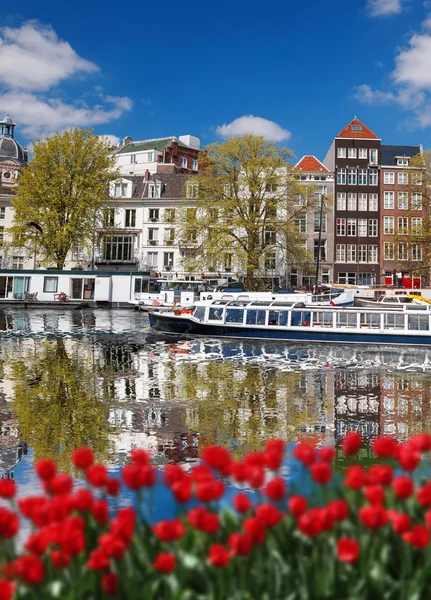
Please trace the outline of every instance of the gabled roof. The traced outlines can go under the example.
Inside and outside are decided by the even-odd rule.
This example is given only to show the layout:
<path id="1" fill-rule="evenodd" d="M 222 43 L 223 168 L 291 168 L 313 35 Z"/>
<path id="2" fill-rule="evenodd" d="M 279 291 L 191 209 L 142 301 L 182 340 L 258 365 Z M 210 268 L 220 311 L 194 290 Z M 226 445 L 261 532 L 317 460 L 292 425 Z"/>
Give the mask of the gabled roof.
<path id="1" fill-rule="evenodd" d="M 174 137 L 169 137 L 165 138 L 161 138 L 139 141 L 134 141 L 124 146 L 118 150 L 117 154 L 136 152 L 148 150 L 153 150 L 162 151 L 171 146 L 173 142 L 177 142 L 180 147 L 188 148 L 188 146 L 181 142 L 178 138 Z"/>
<path id="2" fill-rule="evenodd" d="M 329 171 L 322 162 L 321 162 L 313 155 L 304 155 L 300 161 L 295 165 L 294 169 L 295 171 L 312 172 L 314 173 L 323 171 L 328 173 Z"/>
<path id="3" fill-rule="evenodd" d="M 340 138 L 344 138 L 355 139 L 359 138 L 366 139 L 381 139 L 375 134 L 366 126 L 358 119 L 356 117 L 335 137 Z"/>
<path id="4" fill-rule="evenodd" d="M 381 166 L 397 166 L 397 162 L 396 157 L 412 157 L 418 155 L 421 151 L 421 147 L 417 145 L 415 146 L 382 145 L 381 146 Z"/>

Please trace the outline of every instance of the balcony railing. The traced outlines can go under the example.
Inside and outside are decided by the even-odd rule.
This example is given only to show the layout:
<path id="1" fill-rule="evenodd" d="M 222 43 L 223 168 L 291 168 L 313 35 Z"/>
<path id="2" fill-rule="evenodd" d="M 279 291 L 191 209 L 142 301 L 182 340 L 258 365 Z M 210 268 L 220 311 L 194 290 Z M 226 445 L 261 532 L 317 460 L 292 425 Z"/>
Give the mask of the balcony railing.
<path id="1" fill-rule="evenodd" d="M 125 258 L 119 259 L 113 259 L 101 256 L 97 257 L 95 257 L 95 263 L 98 264 L 135 264 L 139 262 L 139 261 L 138 257 L 132 257 L 129 259 Z"/>
<path id="2" fill-rule="evenodd" d="M 154 246 L 158 245 L 158 240 L 150 239 L 152 240 L 148 240 L 148 245 Z"/>

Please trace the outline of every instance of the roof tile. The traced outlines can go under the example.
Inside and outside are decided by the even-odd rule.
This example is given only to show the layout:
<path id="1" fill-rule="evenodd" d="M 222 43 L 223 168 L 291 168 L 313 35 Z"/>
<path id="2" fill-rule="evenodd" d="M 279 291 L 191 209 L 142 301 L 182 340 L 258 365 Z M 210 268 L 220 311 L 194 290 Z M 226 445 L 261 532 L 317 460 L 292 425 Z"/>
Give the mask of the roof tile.
<path id="1" fill-rule="evenodd" d="M 294 169 L 295 171 L 312 172 L 319 172 L 323 171 L 328 173 L 329 171 L 315 156 L 311 155 L 304 155 L 300 161 L 295 165 Z"/>
<path id="2" fill-rule="evenodd" d="M 335 137 L 341 138 L 358 139 L 356 138 L 371 139 L 381 139 L 375 134 L 366 126 L 358 119 L 356 117 Z"/>

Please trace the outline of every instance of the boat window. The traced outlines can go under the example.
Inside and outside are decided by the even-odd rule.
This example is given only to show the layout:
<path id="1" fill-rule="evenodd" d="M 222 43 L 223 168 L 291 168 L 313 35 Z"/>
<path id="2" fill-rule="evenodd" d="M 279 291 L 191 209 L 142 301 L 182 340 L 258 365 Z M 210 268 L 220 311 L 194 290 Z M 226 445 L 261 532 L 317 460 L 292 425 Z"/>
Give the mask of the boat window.
<path id="1" fill-rule="evenodd" d="M 223 318 L 223 307 L 221 306 L 218 306 L 214 307 L 210 307 L 209 311 L 209 315 L 208 319 L 211 320 L 222 320 Z"/>
<path id="2" fill-rule="evenodd" d="M 288 320 L 288 314 L 290 314 L 286 311 L 281 311 L 277 314 L 279 315 L 278 325 L 281 326 L 287 326 Z"/>
<path id="3" fill-rule="evenodd" d="M 306 311 L 294 310 L 292 311 L 292 315 L 291 322 L 292 326 L 306 326 L 310 324 L 311 315 L 310 311 Z"/>
<path id="4" fill-rule="evenodd" d="M 269 305 L 273 302 L 271 301 L 255 301 L 250 304 L 253 306 L 271 306 Z"/>
<path id="5" fill-rule="evenodd" d="M 413 299 L 408 297 L 399 297 L 399 302 L 405 304 L 414 302 L 413 301 Z"/>
<path id="6" fill-rule="evenodd" d="M 270 312 L 269 310 L 268 321 L 268 325 L 278 325 L 278 312 L 276 311 L 271 310 Z"/>
<path id="7" fill-rule="evenodd" d="M 265 310 L 256 310 L 251 309 L 247 310 L 246 320 L 246 324 L 251 325 L 263 325 L 265 324 L 266 312 Z"/>
<path id="8" fill-rule="evenodd" d="M 270 306 L 273 307 L 289 307 L 293 306 L 294 303 L 292 302 L 284 302 L 276 301 Z"/>
<path id="9" fill-rule="evenodd" d="M 244 311 L 243 309 L 235 308 L 227 308 L 226 311 L 226 317 L 225 322 L 228 323 L 243 323 L 243 319 Z"/>
<path id="10" fill-rule="evenodd" d="M 336 327 L 357 327 L 357 314 L 353 312 L 340 312 L 336 314 Z"/>
<path id="11" fill-rule="evenodd" d="M 380 317 L 381 317 L 380 313 L 373 313 L 369 312 L 371 313 L 360 313 L 360 323 L 361 327 L 368 327 L 379 328 L 380 326 Z"/>
<path id="12" fill-rule="evenodd" d="M 394 313 L 384 313 L 384 328 L 389 329 L 404 329 L 404 314 Z"/>
<path id="13" fill-rule="evenodd" d="M 238 300 L 240 299 L 233 301 L 229 302 L 228 306 L 231 307 L 237 306 L 239 307 L 248 306 L 246 305 L 250 304 L 250 300 Z"/>
<path id="14" fill-rule="evenodd" d="M 196 308 L 194 312 L 194 317 L 200 320 L 203 320 L 205 313 L 205 308 L 204 306 L 200 306 Z"/>
<path id="15" fill-rule="evenodd" d="M 428 315 L 414 315 L 410 314 L 408 317 L 408 330 L 429 330 L 429 319 Z"/>
<path id="16" fill-rule="evenodd" d="M 397 297 L 391 297 L 393 298 L 388 297 L 384 297 L 383 299 L 383 303 L 398 303 L 398 301 L 399 301 Z"/>
<path id="17" fill-rule="evenodd" d="M 313 325 L 319 326 L 332 327 L 333 321 L 333 313 L 329 312 L 314 312 L 313 315 Z"/>

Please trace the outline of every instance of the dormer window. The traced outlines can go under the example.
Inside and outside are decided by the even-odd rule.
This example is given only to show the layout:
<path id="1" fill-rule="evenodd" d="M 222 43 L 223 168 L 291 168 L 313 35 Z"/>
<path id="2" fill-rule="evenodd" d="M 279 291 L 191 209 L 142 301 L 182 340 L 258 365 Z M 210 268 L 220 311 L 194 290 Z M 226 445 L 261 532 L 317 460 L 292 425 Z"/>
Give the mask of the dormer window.
<path id="1" fill-rule="evenodd" d="M 409 158 L 407 157 L 397 157 L 397 166 L 408 166 L 409 164 Z"/>
<path id="2" fill-rule="evenodd" d="M 114 192 L 114 196 L 117 197 L 127 197 L 127 184 L 121 183 L 116 183 L 115 185 Z"/>
<path id="3" fill-rule="evenodd" d="M 188 182 L 186 188 L 186 197 L 189 198 L 197 198 L 198 196 L 198 187 L 197 183 L 192 183 Z"/>
<path id="4" fill-rule="evenodd" d="M 161 196 L 161 184 L 159 183 L 151 183 L 149 186 L 149 197 L 154 198 L 160 198 Z"/>
<path id="5" fill-rule="evenodd" d="M 362 129 L 362 125 L 351 125 L 351 131 L 356 132 L 362 132 L 363 128 Z"/>
<path id="6" fill-rule="evenodd" d="M 130 163 L 132 164 L 136 164 L 137 162 L 136 155 L 134 154 L 130 156 Z"/>

